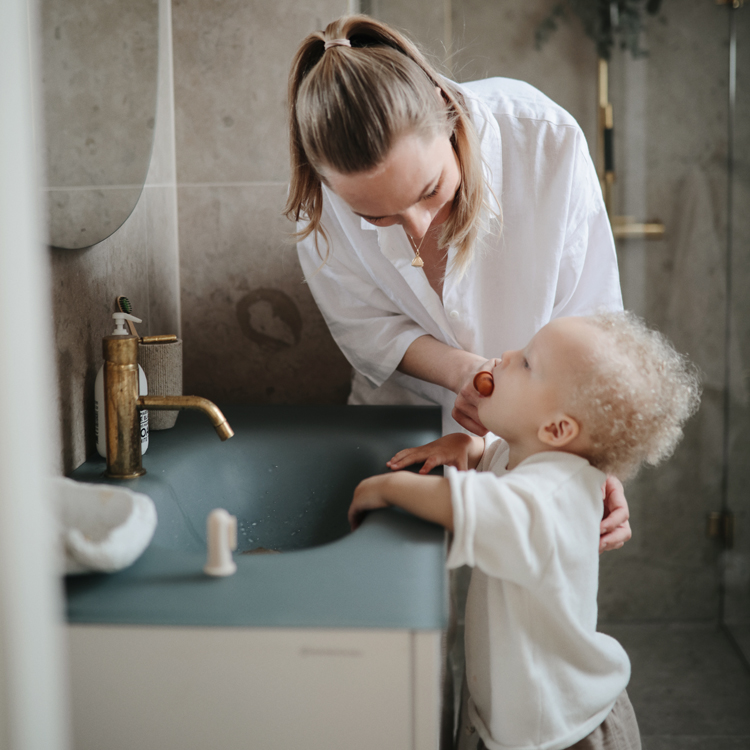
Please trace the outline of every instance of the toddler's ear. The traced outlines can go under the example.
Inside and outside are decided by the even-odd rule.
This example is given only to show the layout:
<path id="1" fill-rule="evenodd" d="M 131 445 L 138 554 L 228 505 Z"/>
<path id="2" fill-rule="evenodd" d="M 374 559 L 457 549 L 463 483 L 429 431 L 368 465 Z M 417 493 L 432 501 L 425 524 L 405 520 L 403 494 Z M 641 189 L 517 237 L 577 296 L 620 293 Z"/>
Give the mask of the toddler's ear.
<path id="1" fill-rule="evenodd" d="M 539 428 L 538 435 L 539 440 L 550 447 L 560 449 L 564 447 L 576 439 L 580 433 L 580 427 L 577 420 L 564 413 L 559 413 L 550 419 Z"/>

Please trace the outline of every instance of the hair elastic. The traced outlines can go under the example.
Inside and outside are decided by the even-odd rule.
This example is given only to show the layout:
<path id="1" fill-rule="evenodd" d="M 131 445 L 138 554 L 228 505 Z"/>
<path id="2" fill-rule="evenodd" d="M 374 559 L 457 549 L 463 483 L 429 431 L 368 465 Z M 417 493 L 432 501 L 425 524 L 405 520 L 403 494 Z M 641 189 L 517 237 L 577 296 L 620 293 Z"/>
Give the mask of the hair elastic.
<path id="1" fill-rule="evenodd" d="M 324 51 L 334 46 L 342 46 L 351 47 L 351 43 L 349 39 L 343 38 L 339 38 L 341 39 L 336 39 L 325 41 L 324 46 Z"/>

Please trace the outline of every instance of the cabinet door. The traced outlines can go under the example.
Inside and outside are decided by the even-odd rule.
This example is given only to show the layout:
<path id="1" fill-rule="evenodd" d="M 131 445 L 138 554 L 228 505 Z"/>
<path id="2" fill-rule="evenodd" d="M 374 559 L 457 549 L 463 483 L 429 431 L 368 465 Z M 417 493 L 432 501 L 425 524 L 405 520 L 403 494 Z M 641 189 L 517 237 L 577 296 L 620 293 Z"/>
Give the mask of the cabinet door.
<path id="1" fill-rule="evenodd" d="M 417 739 L 419 748 L 435 747 L 439 665 L 431 663 L 439 653 L 439 635 L 414 634 L 404 630 L 340 630 L 177 628 L 70 626 L 69 634 L 75 750 L 170 750 L 243 749 L 368 750 L 412 750 Z M 417 684 L 421 685 L 418 701 L 414 698 Z M 414 727 L 418 716 L 421 729 Z"/>

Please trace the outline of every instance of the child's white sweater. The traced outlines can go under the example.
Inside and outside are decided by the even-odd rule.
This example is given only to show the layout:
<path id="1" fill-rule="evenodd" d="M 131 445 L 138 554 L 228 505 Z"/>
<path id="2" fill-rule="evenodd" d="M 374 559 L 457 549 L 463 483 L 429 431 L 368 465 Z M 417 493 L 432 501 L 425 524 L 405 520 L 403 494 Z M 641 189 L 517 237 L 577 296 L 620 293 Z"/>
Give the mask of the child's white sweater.
<path id="1" fill-rule="evenodd" d="M 558 750 L 568 747 L 592 732 L 605 718 L 630 678 L 630 662 L 623 648 L 611 637 L 597 632 L 598 548 L 603 507 L 602 488 L 606 476 L 577 455 L 551 451 L 531 456 L 507 473 L 508 445 L 500 439 L 488 445 L 476 471 L 459 472 L 448 466 L 454 518 L 454 533 L 447 564 L 450 568 L 469 564 L 473 569 L 466 609 L 466 659 L 470 717 L 489 750 Z"/>

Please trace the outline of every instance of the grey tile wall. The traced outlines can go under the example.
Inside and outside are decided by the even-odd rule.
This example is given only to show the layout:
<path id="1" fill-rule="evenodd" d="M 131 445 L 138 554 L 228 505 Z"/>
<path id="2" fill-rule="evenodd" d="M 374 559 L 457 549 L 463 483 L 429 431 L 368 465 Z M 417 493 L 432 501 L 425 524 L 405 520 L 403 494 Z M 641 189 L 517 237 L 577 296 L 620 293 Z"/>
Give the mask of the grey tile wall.
<path id="1" fill-rule="evenodd" d="M 157 111 L 153 154 L 145 186 L 133 212 L 119 229 L 107 239 L 85 250 L 50 249 L 50 260 L 59 389 L 60 439 L 61 448 L 60 469 L 67 474 L 94 453 L 93 393 L 95 376 L 102 363 L 101 339 L 112 331 L 111 314 L 116 296 L 123 294 L 131 300 L 135 314 L 144 321 L 138 328 L 139 334 L 176 333 L 180 332 L 178 247 L 174 150 L 173 99 L 171 68 L 170 8 L 168 0 L 160 0 L 160 51 Z"/>
<path id="2" fill-rule="evenodd" d="M 596 123 L 596 83 L 597 59 L 593 45 L 583 40 L 583 34 L 578 22 L 562 23 L 540 51 L 534 47 L 534 31 L 550 11 L 552 4 L 543 0 L 502 0 L 498 2 L 483 0 L 452 0 L 453 54 L 453 73 L 457 81 L 468 81 L 497 76 L 521 79 L 535 86 L 571 113 L 582 127 L 590 144 L 594 144 Z"/>
<path id="3" fill-rule="evenodd" d="M 291 237 L 294 227 L 282 215 L 289 173 L 286 116 L 286 86 L 291 60 L 302 38 L 348 11 L 346 0 L 295 2 L 177 0 L 173 3 L 179 226 L 181 241 L 182 302 L 185 390 L 222 402 L 345 403 L 351 369 L 334 344 L 305 284 Z"/>

